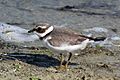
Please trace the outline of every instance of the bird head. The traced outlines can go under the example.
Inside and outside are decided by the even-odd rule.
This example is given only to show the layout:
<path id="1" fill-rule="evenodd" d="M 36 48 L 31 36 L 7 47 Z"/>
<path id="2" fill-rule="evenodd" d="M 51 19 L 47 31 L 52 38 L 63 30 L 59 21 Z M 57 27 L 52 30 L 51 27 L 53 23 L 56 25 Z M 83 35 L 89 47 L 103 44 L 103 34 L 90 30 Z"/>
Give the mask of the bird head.
<path id="1" fill-rule="evenodd" d="M 54 27 L 47 23 L 41 23 L 43 24 L 39 24 L 35 26 L 36 27 L 28 31 L 28 33 L 35 32 L 41 39 L 41 37 L 45 37 L 45 36 L 53 31 Z"/>

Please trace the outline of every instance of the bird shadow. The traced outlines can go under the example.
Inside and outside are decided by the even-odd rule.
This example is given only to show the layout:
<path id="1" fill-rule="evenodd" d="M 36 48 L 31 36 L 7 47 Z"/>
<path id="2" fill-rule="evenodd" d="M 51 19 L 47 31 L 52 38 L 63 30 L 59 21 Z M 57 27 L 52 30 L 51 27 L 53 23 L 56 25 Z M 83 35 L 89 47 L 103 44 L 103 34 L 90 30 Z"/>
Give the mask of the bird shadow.
<path id="1" fill-rule="evenodd" d="M 49 67 L 54 66 L 52 67 L 56 66 L 59 66 L 60 62 L 59 60 L 51 56 L 49 56 L 45 54 L 37 54 L 23 53 L 8 53 L 6 56 L 5 54 L 3 60 L 18 60 L 29 64 L 34 65 L 41 67 Z M 79 65 L 76 63 L 71 63 L 70 61 L 69 65 Z"/>

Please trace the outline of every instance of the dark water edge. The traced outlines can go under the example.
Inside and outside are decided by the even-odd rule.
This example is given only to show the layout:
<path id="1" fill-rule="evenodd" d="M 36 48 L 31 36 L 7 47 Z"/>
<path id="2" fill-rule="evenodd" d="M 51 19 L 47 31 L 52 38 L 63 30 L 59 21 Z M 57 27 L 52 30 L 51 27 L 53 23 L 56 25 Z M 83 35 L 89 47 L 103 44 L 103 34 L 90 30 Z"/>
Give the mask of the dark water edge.
<path id="1" fill-rule="evenodd" d="M 120 30 L 118 27 L 119 23 L 119 21 L 118 21 L 120 16 L 119 13 L 119 0 L 66 0 L 68 1 L 60 0 L 21 0 L 1 0 L 0 3 L 0 21 L 15 25 L 18 25 L 22 27 L 27 28 L 33 27 L 34 24 L 41 22 L 46 22 L 57 25 L 62 25 L 66 24 L 66 25 L 78 28 L 85 28 L 99 26 L 104 27 L 108 27 L 108 26 L 116 28 Z"/>

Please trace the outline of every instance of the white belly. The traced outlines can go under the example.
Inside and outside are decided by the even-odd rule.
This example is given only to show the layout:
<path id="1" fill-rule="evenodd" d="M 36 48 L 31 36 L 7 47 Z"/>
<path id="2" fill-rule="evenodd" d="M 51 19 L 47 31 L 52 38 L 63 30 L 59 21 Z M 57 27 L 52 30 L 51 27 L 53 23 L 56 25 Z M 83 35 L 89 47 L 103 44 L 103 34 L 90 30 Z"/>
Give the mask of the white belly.
<path id="1" fill-rule="evenodd" d="M 71 52 L 75 51 L 79 49 L 81 50 L 85 49 L 89 41 L 89 39 L 87 39 L 80 44 L 74 45 L 70 45 L 66 43 L 67 44 L 64 43 L 60 45 L 62 46 L 56 47 L 58 46 L 54 46 L 49 43 L 47 39 L 45 39 L 44 42 L 45 46 L 50 49 L 54 51 L 61 52 L 66 52 L 64 51 Z"/>

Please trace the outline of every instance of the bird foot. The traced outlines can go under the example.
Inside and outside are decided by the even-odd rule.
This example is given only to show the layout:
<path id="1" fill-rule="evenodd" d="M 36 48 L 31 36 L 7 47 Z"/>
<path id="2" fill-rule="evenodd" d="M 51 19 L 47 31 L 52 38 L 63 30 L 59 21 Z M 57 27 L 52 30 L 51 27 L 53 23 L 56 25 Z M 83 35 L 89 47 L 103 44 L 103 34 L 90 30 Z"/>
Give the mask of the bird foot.
<path id="1" fill-rule="evenodd" d="M 68 71 L 69 70 L 67 66 L 65 65 L 61 65 L 55 68 L 59 71 Z"/>

